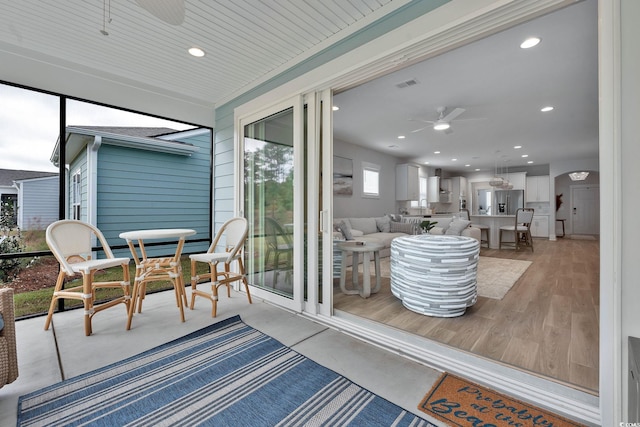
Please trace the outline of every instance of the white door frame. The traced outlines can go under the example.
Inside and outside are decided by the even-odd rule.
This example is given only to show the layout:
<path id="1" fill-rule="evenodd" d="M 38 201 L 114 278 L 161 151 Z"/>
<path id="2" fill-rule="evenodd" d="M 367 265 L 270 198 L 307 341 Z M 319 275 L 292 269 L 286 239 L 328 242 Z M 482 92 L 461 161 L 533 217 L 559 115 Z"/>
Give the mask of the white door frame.
<path id="1" fill-rule="evenodd" d="M 242 112 L 236 111 L 234 118 L 235 136 L 234 140 L 235 160 L 235 179 L 238 196 L 236 200 L 236 210 L 244 217 L 244 126 L 289 108 L 293 108 L 293 134 L 294 156 L 294 222 L 293 242 L 294 246 L 293 273 L 292 281 L 293 285 L 293 298 L 288 298 L 255 286 L 250 286 L 253 295 L 271 302 L 285 308 L 298 312 L 303 311 L 304 281 L 304 272 L 302 267 L 304 263 L 304 211 L 303 207 L 304 199 L 304 163 L 301 153 L 302 146 L 304 142 L 303 134 L 304 124 L 302 120 L 304 106 L 303 97 L 298 95 L 291 97 L 264 108 Z"/>

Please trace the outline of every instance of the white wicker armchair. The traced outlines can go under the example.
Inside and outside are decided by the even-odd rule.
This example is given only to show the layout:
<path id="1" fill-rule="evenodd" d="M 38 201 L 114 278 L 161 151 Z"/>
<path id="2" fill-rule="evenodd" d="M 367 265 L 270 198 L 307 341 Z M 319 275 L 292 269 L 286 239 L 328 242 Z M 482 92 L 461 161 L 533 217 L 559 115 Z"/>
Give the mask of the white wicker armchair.
<path id="1" fill-rule="evenodd" d="M 0 387 L 13 382 L 18 378 L 18 368 L 16 344 L 14 307 L 13 292 L 13 288 L 0 288 L 0 311 L 4 325 L 0 333 Z"/>

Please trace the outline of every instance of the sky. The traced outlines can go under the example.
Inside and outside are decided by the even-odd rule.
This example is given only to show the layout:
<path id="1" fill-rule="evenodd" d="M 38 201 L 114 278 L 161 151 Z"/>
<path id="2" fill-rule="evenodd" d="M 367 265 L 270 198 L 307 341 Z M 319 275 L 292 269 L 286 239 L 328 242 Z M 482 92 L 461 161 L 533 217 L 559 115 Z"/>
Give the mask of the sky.
<path id="1" fill-rule="evenodd" d="M 57 172 L 57 168 L 49 161 L 58 137 L 59 115 L 59 97 L 6 85 L 0 84 L 0 169 L 12 169 Z M 167 127 L 179 130 L 189 129 L 193 126 L 87 103 L 69 100 L 67 106 L 67 124 L 74 126 L 120 126 Z"/>

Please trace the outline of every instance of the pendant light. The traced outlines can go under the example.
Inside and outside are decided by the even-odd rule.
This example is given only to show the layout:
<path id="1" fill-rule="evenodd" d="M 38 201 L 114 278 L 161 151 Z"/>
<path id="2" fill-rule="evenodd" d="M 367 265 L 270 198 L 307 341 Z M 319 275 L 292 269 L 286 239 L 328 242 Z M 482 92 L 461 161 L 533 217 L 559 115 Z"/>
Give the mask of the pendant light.
<path id="1" fill-rule="evenodd" d="M 500 151 L 496 151 L 495 164 L 495 172 L 494 176 L 489 182 L 490 186 L 500 188 L 504 184 L 504 180 L 503 178 L 498 176 L 497 163 L 497 156 L 499 152 Z"/>

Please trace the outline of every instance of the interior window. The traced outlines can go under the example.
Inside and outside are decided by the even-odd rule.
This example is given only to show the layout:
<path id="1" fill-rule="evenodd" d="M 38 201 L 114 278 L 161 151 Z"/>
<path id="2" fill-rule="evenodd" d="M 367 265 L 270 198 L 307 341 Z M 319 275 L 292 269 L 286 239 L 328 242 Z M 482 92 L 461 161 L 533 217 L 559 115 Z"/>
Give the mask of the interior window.
<path id="1" fill-rule="evenodd" d="M 411 203 L 410 208 L 427 208 L 427 177 L 422 177 L 422 175 L 419 179 L 419 200 L 414 200 L 409 203 Z"/>
<path id="2" fill-rule="evenodd" d="M 363 162 L 363 197 L 379 197 L 379 182 L 380 166 L 378 165 Z"/>

